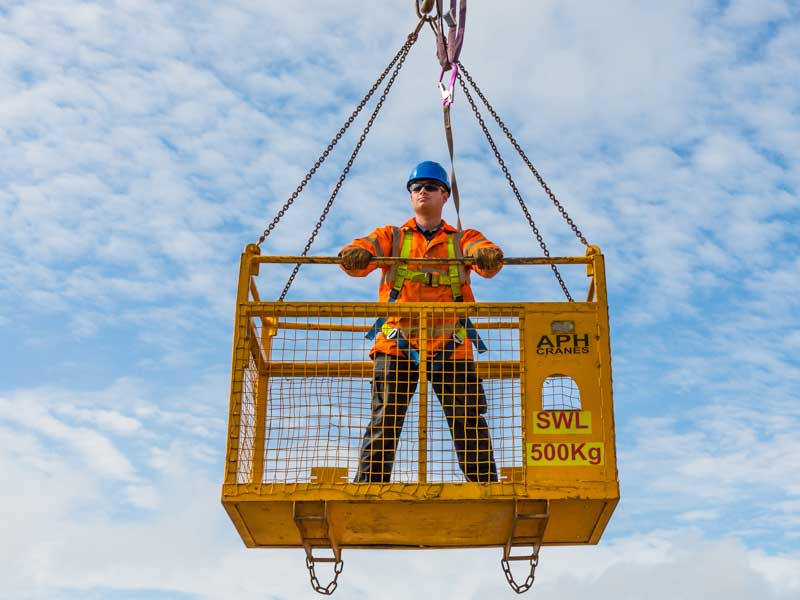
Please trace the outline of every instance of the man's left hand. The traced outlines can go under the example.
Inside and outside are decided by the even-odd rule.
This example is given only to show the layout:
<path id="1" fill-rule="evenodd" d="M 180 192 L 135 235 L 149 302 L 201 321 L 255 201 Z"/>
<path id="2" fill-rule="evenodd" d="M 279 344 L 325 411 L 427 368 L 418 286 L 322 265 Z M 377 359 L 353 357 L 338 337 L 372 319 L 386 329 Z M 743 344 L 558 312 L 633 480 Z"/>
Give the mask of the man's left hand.
<path id="1" fill-rule="evenodd" d="M 494 248 L 480 248 L 472 255 L 475 260 L 475 265 L 480 269 L 486 271 L 495 271 L 499 269 L 502 263 L 503 256 L 502 252 Z"/>

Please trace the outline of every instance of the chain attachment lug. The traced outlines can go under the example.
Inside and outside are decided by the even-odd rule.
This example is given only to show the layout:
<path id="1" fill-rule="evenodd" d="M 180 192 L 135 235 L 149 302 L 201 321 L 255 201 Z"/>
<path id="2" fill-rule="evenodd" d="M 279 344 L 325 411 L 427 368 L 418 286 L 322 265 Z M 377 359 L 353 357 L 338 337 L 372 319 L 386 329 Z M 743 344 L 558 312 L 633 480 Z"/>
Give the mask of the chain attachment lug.
<path id="1" fill-rule="evenodd" d="M 521 594 L 529 590 L 535 581 L 535 574 L 539 559 L 539 554 L 544 538 L 545 532 L 549 519 L 549 501 L 540 501 L 522 500 L 516 499 L 514 503 L 514 514 L 510 533 L 507 541 L 503 549 L 503 556 L 501 560 L 501 566 L 506 579 L 510 586 L 516 593 Z M 529 561 L 530 569 L 528 576 L 523 583 L 517 583 L 510 567 L 509 561 L 525 561 Z M 513 555 L 512 550 L 521 546 L 532 546 L 531 554 Z"/>
<path id="2" fill-rule="evenodd" d="M 303 547 L 306 553 L 306 566 L 309 572 L 311 586 L 318 593 L 324 595 L 331 595 L 336 589 L 338 585 L 338 577 L 343 569 L 343 561 L 341 557 L 341 549 L 335 541 L 330 537 L 327 508 L 327 502 L 323 501 L 294 502 L 293 510 L 295 524 L 301 537 Z M 317 563 L 334 563 L 334 570 L 333 579 L 325 586 L 319 583 L 315 568 Z M 331 550 L 333 557 L 315 557 L 313 553 L 314 548 L 326 548 Z"/>

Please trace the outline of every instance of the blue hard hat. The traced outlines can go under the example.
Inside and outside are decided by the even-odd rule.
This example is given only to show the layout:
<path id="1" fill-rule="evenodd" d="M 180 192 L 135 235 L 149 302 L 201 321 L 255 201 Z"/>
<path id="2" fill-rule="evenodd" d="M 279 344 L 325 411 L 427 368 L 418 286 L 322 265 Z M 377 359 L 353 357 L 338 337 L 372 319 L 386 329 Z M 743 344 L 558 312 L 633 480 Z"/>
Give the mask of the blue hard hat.
<path id="1" fill-rule="evenodd" d="M 447 173 L 443 167 L 439 163 L 432 161 L 425 161 L 418 164 L 410 173 L 407 183 L 407 189 L 409 189 L 412 182 L 419 180 L 434 180 L 442 183 L 450 193 L 450 186 Z"/>

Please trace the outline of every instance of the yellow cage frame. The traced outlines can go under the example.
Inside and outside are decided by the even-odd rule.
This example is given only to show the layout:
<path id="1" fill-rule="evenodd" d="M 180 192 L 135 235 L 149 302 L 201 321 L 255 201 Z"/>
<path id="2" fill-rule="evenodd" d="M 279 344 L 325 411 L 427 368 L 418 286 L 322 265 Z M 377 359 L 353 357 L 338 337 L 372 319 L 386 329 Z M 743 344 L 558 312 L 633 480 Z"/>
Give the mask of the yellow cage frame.
<path id="1" fill-rule="evenodd" d="M 264 257 L 252 243 L 242 253 L 237 293 L 225 474 L 221 501 L 247 547 L 304 547 L 310 557 L 312 548 L 332 548 L 337 559 L 342 548 L 423 548 L 504 547 L 506 559 L 514 546 L 538 545 L 597 544 L 618 502 L 619 487 L 616 463 L 608 309 L 603 255 L 597 247 L 589 246 L 586 256 L 505 260 L 512 264 L 585 264 L 590 281 L 585 302 L 493 303 L 457 304 L 452 307 L 473 316 L 518 315 L 521 360 L 514 364 L 477 360 L 478 374 L 484 378 L 519 378 L 521 388 L 522 468 L 502 468 L 500 481 L 491 483 L 425 482 L 424 401 L 420 402 L 419 481 L 414 483 L 349 483 L 345 470 L 327 466 L 313 469 L 309 483 L 264 482 L 263 460 L 254 460 L 243 482 L 240 441 L 243 371 L 254 362 L 258 367 L 252 457 L 264 456 L 268 381 L 270 376 L 372 377 L 371 362 L 270 363 L 270 340 L 282 317 L 367 316 L 413 313 L 424 319 L 426 311 L 450 305 L 362 303 L 262 302 L 255 283 L 261 264 L 302 262 L 298 257 Z M 581 392 L 581 413 L 592 419 L 591 433 L 536 429 L 536 417 L 542 413 L 541 391 L 544 380 L 555 373 L 573 378 Z M 566 324 L 572 324 L 573 330 L 590 336 L 590 352 L 575 354 L 538 352 L 543 336 L 556 336 Z M 601 464 L 581 464 L 584 453 L 578 450 L 578 463 L 559 454 L 562 445 L 573 449 L 600 448 Z M 307 262 L 334 262 L 338 259 L 303 259 Z M 260 319 L 260 332 L 252 323 Z M 425 389 L 424 373 L 419 385 Z"/>

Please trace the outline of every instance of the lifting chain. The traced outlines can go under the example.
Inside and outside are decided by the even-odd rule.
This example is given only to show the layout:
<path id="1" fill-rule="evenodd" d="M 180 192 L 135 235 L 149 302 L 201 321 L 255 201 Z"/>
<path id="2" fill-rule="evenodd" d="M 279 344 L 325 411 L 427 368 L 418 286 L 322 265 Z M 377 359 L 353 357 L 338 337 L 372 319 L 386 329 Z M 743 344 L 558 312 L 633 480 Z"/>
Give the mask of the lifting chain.
<path id="1" fill-rule="evenodd" d="M 566 211 L 547 184 L 533 165 L 517 141 L 487 99 L 475 82 L 469 73 L 459 61 L 458 67 L 482 101 L 501 129 L 514 147 L 564 219 L 581 242 L 588 247 L 589 243 L 570 217 Z"/>
<path id="2" fill-rule="evenodd" d="M 510 586 L 516 593 L 521 594 L 529 590 L 533 585 L 535 578 L 535 572 L 538 565 L 539 555 L 539 547 L 535 547 L 534 552 L 530 559 L 530 572 L 524 583 L 518 584 L 515 580 L 507 558 L 505 557 L 501 559 L 501 565 L 506 578 Z"/>
<path id="3" fill-rule="evenodd" d="M 260 246 L 273 230 L 284 215 L 300 194 L 360 113 L 380 86 L 386 77 L 398 61 L 405 58 L 411 46 L 416 41 L 418 33 L 426 19 L 421 19 L 414 32 L 409 35 L 406 41 L 390 62 L 347 120 L 334 137 L 295 190 L 271 222 L 263 232 L 255 245 Z"/>
<path id="4" fill-rule="evenodd" d="M 400 71 L 408 55 L 411 48 L 417 40 L 418 33 L 426 19 L 421 19 L 416 28 L 409 36 L 400 52 L 398 61 L 359 139 L 331 195 L 300 256 L 306 256 L 323 224 L 356 158 Z M 286 283 L 278 301 L 283 302 L 300 268 L 300 264 L 296 264 Z"/>
<path id="5" fill-rule="evenodd" d="M 550 258 L 550 253 L 534 221 L 532 216 L 523 199 L 487 127 L 460 73 L 459 72 L 458 79 L 459 83 L 480 125 L 511 188 L 514 193 L 533 232 L 546 258 Z M 551 268 L 562 290 L 569 302 L 574 302 L 560 273 L 555 264 L 550 264 Z"/>
<path id="6" fill-rule="evenodd" d="M 327 586 L 323 587 L 320 583 L 315 572 L 315 561 L 312 557 L 306 556 L 306 565 L 309 572 L 311 584 L 314 590 L 318 593 L 324 595 L 332 595 L 338 585 L 338 577 L 341 573 L 343 569 L 343 560 L 340 559 L 335 561 L 334 570 L 334 575 L 332 580 Z"/>

